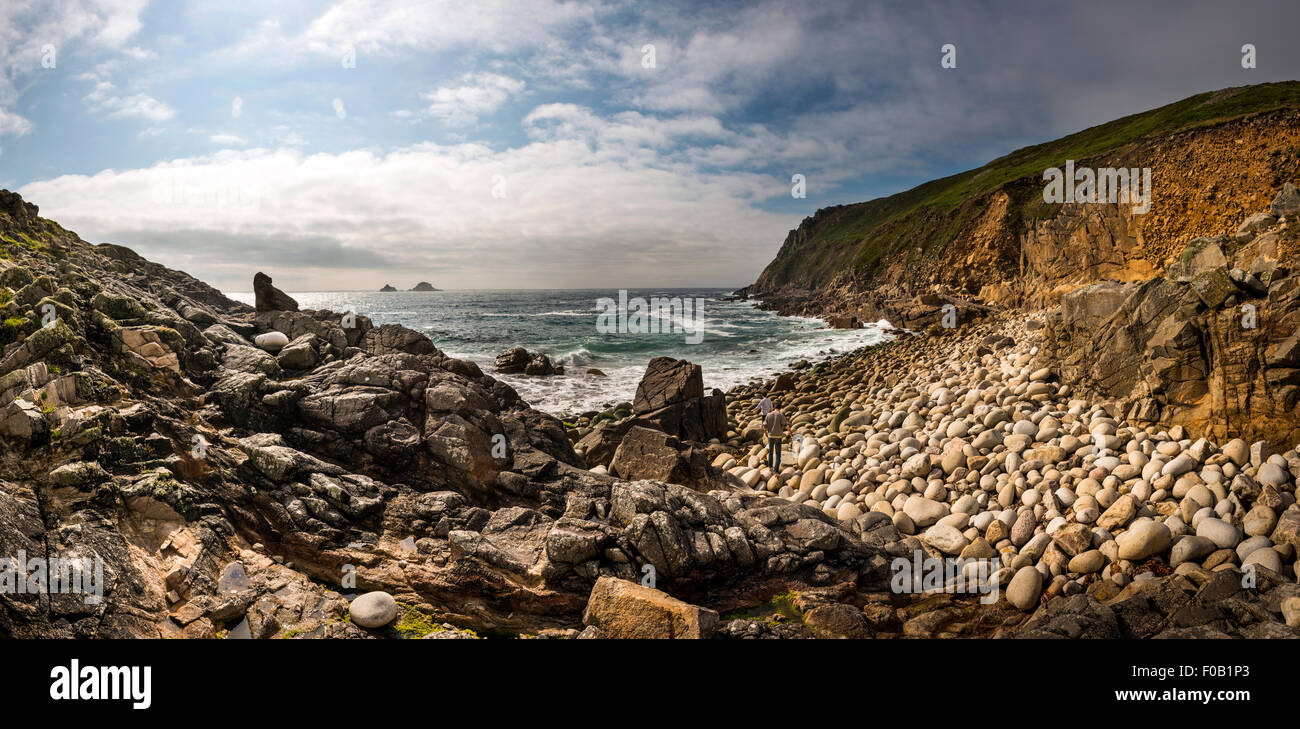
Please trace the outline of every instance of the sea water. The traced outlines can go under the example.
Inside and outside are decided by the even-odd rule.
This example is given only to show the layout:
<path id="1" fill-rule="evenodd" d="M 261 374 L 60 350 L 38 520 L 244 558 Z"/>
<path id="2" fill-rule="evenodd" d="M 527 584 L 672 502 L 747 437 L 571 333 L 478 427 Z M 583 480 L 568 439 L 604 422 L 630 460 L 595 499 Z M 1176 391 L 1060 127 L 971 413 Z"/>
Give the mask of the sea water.
<path id="1" fill-rule="evenodd" d="M 605 409 L 618 403 L 631 401 L 649 360 L 658 355 L 686 359 L 702 366 L 705 387 L 723 390 L 758 379 L 769 378 L 801 360 L 814 361 L 893 338 L 887 321 L 852 330 L 831 330 L 819 319 L 781 316 L 759 309 L 755 300 L 726 301 L 731 288 L 706 289 L 628 289 L 627 298 L 675 297 L 702 301 L 703 336 L 692 336 L 682 328 L 695 326 L 695 321 L 659 322 L 659 333 L 600 332 L 597 325 L 601 299 L 619 299 L 620 290 L 455 290 L 431 292 L 292 292 L 301 308 L 350 311 L 370 317 L 376 324 L 398 323 L 428 335 L 439 349 L 451 356 L 476 362 L 484 371 L 510 384 L 533 406 L 558 415 Z M 565 366 L 565 375 L 545 377 L 495 374 L 491 365 L 498 354 L 515 345 L 548 355 L 556 365 Z M 237 300 L 253 304 L 252 292 L 229 294 Z M 591 368 L 604 372 L 605 378 L 585 374 Z"/>

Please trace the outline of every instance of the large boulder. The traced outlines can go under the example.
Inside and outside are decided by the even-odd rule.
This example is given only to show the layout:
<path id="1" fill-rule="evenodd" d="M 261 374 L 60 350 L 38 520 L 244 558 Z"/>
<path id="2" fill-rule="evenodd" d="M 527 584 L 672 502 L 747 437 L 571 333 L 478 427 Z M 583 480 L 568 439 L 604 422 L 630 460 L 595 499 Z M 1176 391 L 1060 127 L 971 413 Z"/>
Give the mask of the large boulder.
<path id="1" fill-rule="evenodd" d="M 633 409 L 640 413 L 655 411 L 676 403 L 697 399 L 704 396 L 701 367 L 686 360 L 679 360 L 666 357 L 656 357 L 648 364 L 646 372 L 638 385 L 633 403 Z"/>
<path id="2" fill-rule="evenodd" d="M 704 395 L 701 366 L 685 361 L 665 357 L 657 357 L 652 359 L 637 389 L 632 408 L 639 417 L 654 422 L 667 433 L 687 440 L 702 441 L 725 437 L 727 429 L 725 395 L 715 388 L 710 395 Z"/>
<path id="3" fill-rule="evenodd" d="M 546 376 L 563 374 L 564 368 L 553 364 L 547 355 L 540 353 L 532 353 L 521 347 L 513 347 L 503 352 L 497 356 L 494 362 L 494 370 L 506 374 L 525 374 L 533 376 Z"/>
<path id="4" fill-rule="evenodd" d="M 530 359 L 524 370 L 524 374 L 534 376 L 547 376 L 563 374 L 563 367 L 554 366 L 548 356 L 544 354 L 534 354 Z"/>
<path id="5" fill-rule="evenodd" d="M 522 373 L 531 359 L 530 354 L 522 347 L 515 347 L 506 350 L 496 357 L 494 363 L 494 370 L 506 374 L 515 374 Z"/>
<path id="6" fill-rule="evenodd" d="M 603 576 L 594 584 L 583 617 L 585 625 L 596 627 L 605 638 L 655 639 L 697 639 L 710 637 L 719 623 L 719 616 L 717 612 L 678 600 L 658 590 L 645 587 L 633 582 L 613 577 Z"/>
<path id="7" fill-rule="evenodd" d="M 255 308 L 258 312 L 275 311 L 298 311 L 298 303 L 282 291 L 272 285 L 272 278 L 259 271 L 254 277 Z"/>

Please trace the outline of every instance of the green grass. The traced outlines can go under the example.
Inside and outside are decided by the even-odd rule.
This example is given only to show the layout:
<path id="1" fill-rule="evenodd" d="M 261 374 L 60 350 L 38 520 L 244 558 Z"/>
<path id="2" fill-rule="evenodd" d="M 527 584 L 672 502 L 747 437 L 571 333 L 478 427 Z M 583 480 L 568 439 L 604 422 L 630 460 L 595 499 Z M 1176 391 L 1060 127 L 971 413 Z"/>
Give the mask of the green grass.
<path id="1" fill-rule="evenodd" d="M 0 344 L 7 344 L 11 342 L 16 341 L 22 336 L 31 328 L 28 319 L 21 317 L 11 317 L 0 323 Z"/>
<path id="2" fill-rule="evenodd" d="M 763 273 L 762 280 L 777 285 L 794 282 L 807 285 L 822 282 L 847 269 L 866 275 L 886 256 L 913 257 L 918 250 L 925 256 L 939 250 L 985 209 L 978 198 L 999 188 L 1028 180 L 1036 186 L 1046 168 L 1062 166 L 1067 159 L 1083 160 L 1123 150 L 1147 138 L 1162 137 L 1239 118 L 1284 109 L 1300 109 L 1300 82 L 1283 82 L 1203 93 L 1153 110 L 1125 117 L 1048 142 L 1016 150 L 979 168 L 928 182 L 894 196 L 818 210 L 809 228 L 810 238 L 797 244 L 796 252 L 783 249 Z M 1026 217 L 1052 217 L 1054 207 L 1030 201 L 1023 210 L 1011 212 Z"/>
<path id="3" fill-rule="evenodd" d="M 21 232 L 16 232 L 16 238 L 8 236 L 0 236 L 0 239 L 7 243 L 26 249 L 33 252 L 40 252 L 47 249 L 48 245 L 41 241 L 34 239 L 28 234 Z"/>

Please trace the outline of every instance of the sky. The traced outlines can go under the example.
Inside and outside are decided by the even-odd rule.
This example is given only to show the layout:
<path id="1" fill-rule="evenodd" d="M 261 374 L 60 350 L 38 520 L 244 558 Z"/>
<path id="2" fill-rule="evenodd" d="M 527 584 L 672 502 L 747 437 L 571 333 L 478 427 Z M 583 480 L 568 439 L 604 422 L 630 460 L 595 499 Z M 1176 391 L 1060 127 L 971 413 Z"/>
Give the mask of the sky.
<path id="1" fill-rule="evenodd" d="M 692 3 L 565 0 L 280 0 L 276 2 L 107 0 L 4 0 L 0 5 L 0 182 L 88 241 L 116 243 L 229 291 L 248 291 L 254 271 L 266 271 L 285 290 L 367 290 L 429 281 L 440 288 L 572 288 L 740 286 L 752 282 L 800 220 L 825 206 L 867 200 L 977 166 L 1008 152 L 1211 89 L 1300 78 L 1300 2 L 896 2 L 788 0 Z M 1256 47 L 1256 68 L 1242 68 L 1242 45 Z M 947 43 L 955 47 L 955 68 L 941 66 Z"/>

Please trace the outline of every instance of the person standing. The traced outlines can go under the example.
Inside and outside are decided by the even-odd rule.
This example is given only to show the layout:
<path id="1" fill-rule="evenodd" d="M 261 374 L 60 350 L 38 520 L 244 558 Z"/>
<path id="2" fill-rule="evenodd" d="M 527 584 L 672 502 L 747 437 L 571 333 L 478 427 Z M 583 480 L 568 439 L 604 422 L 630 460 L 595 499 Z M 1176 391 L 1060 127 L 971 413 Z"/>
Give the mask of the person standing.
<path id="1" fill-rule="evenodd" d="M 765 419 L 769 413 L 774 409 L 774 405 L 771 399 L 765 396 L 758 404 L 761 416 Z"/>
<path id="2" fill-rule="evenodd" d="M 764 420 L 764 429 L 767 436 L 768 452 L 767 462 L 774 472 L 778 472 L 780 467 L 782 443 L 788 423 L 784 415 L 780 409 L 774 407 L 766 416 Z"/>

